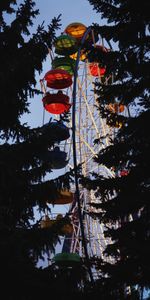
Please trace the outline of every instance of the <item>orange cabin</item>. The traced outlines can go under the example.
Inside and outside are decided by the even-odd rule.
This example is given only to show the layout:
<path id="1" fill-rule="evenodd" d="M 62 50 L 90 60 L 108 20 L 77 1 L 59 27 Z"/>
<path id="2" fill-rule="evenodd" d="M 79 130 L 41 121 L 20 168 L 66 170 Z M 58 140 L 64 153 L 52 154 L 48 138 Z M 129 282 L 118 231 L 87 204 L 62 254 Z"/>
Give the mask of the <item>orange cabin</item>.
<path id="1" fill-rule="evenodd" d="M 47 214 L 43 220 L 42 220 L 40 224 L 41 226 L 41 228 L 49 228 L 53 225 L 55 224 L 55 220 L 52 219 L 51 220 Z"/>
<path id="2" fill-rule="evenodd" d="M 64 217 L 60 214 L 58 214 L 58 216 L 54 219 L 50 219 L 48 215 L 47 214 L 41 222 L 41 224 L 40 224 L 42 229 L 45 228 L 49 228 L 53 226 L 54 224 L 58 224 L 56 223 Z M 63 225 L 60 230 L 59 234 L 62 235 L 70 234 L 73 233 L 73 225 L 70 223 Z"/>
<path id="3" fill-rule="evenodd" d="M 108 105 L 108 108 L 111 112 L 116 113 L 120 113 L 124 111 L 125 107 L 123 104 L 117 103 L 112 103 Z"/>
<path id="4" fill-rule="evenodd" d="M 62 234 L 69 234 L 73 233 L 73 226 L 70 222 L 62 226 L 61 231 Z M 56 218 L 56 221 L 58 221 L 62 219 L 63 218 L 62 214 L 58 214 Z"/>
<path id="5" fill-rule="evenodd" d="M 76 40 L 81 40 L 84 34 L 87 29 L 87 28 L 84 24 L 76 22 L 74 23 L 72 23 L 67 26 L 65 30 L 65 33 L 69 35 L 74 38 L 78 39 Z"/>
<path id="6" fill-rule="evenodd" d="M 64 190 L 60 191 L 60 192 L 56 200 L 52 201 L 48 200 L 47 202 L 55 205 L 60 205 L 69 204 L 73 202 L 74 198 L 74 194 L 72 192 Z"/>
<path id="7" fill-rule="evenodd" d="M 65 224 L 62 228 L 61 230 L 62 234 L 66 235 L 67 234 L 72 234 L 73 232 L 73 225 L 71 224 Z"/>

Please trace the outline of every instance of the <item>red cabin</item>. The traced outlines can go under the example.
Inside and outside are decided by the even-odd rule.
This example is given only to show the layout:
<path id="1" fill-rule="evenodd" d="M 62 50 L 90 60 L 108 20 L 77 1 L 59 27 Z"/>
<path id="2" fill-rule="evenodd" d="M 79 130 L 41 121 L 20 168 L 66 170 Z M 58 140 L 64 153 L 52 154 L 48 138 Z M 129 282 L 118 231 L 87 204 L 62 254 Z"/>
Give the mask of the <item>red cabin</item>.
<path id="1" fill-rule="evenodd" d="M 95 53 L 94 57 L 93 59 L 93 54 L 92 54 L 93 53 L 90 54 L 90 52 L 88 57 L 89 61 L 89 71 L 91 75 L 95 77 L 99 77 L 104 76 L 106 72 L 106 68 L 105 67 L 101 67 L 100 68 L 99 63 L 97 59 L 97 55 L 101 50 L 101 52 L 105 52 L 105 53 L 109 51 L 108 49 L 101 45 L 96 45 L 93 50 Z"/>
<path id="2" fill-rule="evenodd" d="M 57 89 L 63 89 L 68 87 L 72 85 L 72 75 L 71 75 L 66 71 L 62 69 L 55 69 L 50 71 L 45 74 L 44 78 L 47 82 L 47 86 L 50 88 Z"/>
<path id="3" fill-rule="evenodd" d="M 50 94 L 49 92 L 45 94 L 45 95 L 42 100 L 43 101 L 43 105 L 45 109 L 46 110 L 51 113 L 54 114 L 61 114 L 66 112 L 70 110 L 71 104 L 69 102 L 69 97 L 66 95 L 61 92 L 63 91 L 58 91 L 58 93 L 56 94 Z"/>
<path id="4" fill-rule="evenodd" d="M 95 77 L 101 76 L 99 77 L 104 76 L 105 72 L 106 72 L 106 68 L 102 68 L 98 66 L 100 65 L 97 63 L 93 63 L 95 62 L 89 64 L 89 66 L 90 74 Z"/>
<path id="5" fill-rule="evenodd" d="M 129 171 L 124 169 L 125 170 L 121 170 L 120 173 L 121 178 L 123 176 L 127 176 L 129 173 Z"/>

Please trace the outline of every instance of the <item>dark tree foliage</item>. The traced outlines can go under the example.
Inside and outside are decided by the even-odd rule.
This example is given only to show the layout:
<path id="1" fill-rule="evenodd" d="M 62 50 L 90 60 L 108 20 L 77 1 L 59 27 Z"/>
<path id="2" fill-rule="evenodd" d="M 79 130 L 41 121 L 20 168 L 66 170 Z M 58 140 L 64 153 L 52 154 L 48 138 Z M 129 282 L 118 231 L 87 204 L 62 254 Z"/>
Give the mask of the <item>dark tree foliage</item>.
<path id="1" fill-rule="evenodd" d="M 106 257 L 113 256 L 115 263 L 105 263 L 99 264 L 99 268 L 101 269 L 106 280 L 106 287 L 114 289 L 118 289 L 122 286 L 136 286 L 150 288 L 150 280 L 149 276 L 150 268 L 150 261 L 149 257 L 150 249 L 150 135 L 149 131 L 150 125 L 150 74 L 149 70 L 150 64 L 149 60 L 150 42 L 150 17 L 149 12 L 150 8 L 150 4 L 148 0 L 141 1 L 129 0 L 122 1 L 116 0 L 109 1 L 93 0 L 88 1 L 99 14 L 106 20 L 108 25 L 101 26 L 97 24 L 93 24 L 94 30 L 113 45 L 114 50 L 103 54 L 96 58 L 101 65 L 106 65 L 107 74 L 114 73 L 114 80 L 113 84 L 95 83 L 95 89 L 98 96 L 98 103 L 101 116 L 106 119 L 111 129 L 118 122 L 122 122 L 122 127 L 118 129 L 112 145 L 101 151 L 95 159 L 98 164 L 103 164 L 109 168 L 115 169 L 115 178 L 105 178 L 97 174 L 93 180 L 87 178 L 82 181 L 88 189 L 94 189 L 99 200 L 99 204 L 96 208 L 101 208 L 102 212 L 97 215 L 102 223 L 112 225 L 107 227 L 105 235 L 111 237 L 113 243 L 108 245 L 104 253 Z M 120 115 L 116 113 L 112 113 L 107 109 L 108 105 L 117 102 L 124 105 L 130 111 L 127 116 Z M 114 299 L 123 299 L 121 296 Z M 97 55 L 96 54 L 93 48 L 93 55 Z M 127 172 L 121 174 L 122 170 Z"/>
<path id="2" fill-rule="evenodd" d="M 22 124 L 21 119 L 24 113 L 29 113 L 29 99 L 33 101 L 40 92 L 35 88 L 36 82 L 35 73 L 42 73 L 42 64 L 48 54 L 48 50 L 52 45 L 55 38 L 55 32 L 60 26 L 60 16 L 52 20 L 50 25 L 45 29 L 43 24 L 37 28 L 36 33 L 30 34 L 33 24 L 33 19 L 40 13 L 34 8 L 35 4 L 32 0 L 26 0 L 18 6 L 16 1 L 1 0 L 0 5 L 0 80 L 1 85 L 0 92 L 0 101 L 1 105 L 0 112 L 0 194 L 0 248 L 1 258 L 0 269 L 1 287 L 5 290 L 4 299 L 37 299 L 47 295 L 47 284 L 50 288 L 48 277 L 46 278 L 42 270 L 36 267 L 39 259 L 48 251 L 53 251 L 58 239 L 58 228 L 52 228 L 41 229 L 39 222 L 35 219 L 34 208 L 38 207 L 40 212 L 44 212 L 47 207 L 47 201 L 52 202 L 57 196 L 57 192 L 63 188 L 68 188 L 72 179 L 71 172 L 54 180 L 45 179 L 45 175 L 52 171 L 52 161 L 49 154 L 49 150 L 53 147 L 56 142 L 59 143 L 61 139 L 61 133 L 55 131 L 47 127 L 30 128 L 27 124 Z M 50 159 L 46 159 L 48 153 Z"/>

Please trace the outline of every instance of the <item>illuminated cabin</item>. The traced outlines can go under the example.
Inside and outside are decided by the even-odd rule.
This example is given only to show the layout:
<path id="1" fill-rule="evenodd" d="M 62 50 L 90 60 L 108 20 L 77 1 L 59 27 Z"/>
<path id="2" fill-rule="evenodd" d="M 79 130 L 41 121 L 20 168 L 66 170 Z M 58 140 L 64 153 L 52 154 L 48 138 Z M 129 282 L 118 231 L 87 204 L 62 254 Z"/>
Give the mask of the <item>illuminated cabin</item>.
<path id="1" fill-rule="evenodd" d="M 99 64 L 95 62 L 91 63 L 89 63 L 88 67 L 89 65 L 89 71 L 91 76 L 96 77 L 100 77 L 104 76 L 106 72 L 106 68 L 99 67 Z"/>
<path id="2" fill-rule="evenodd" d="M 121 121 L 109 119 L 109 120 L 106 121 L 106 124 L 111 127 L 120 128 L 122 127 L 123 123 Z"/>
<path id="3" fill-rule="evenodd" d="M 74 60 L 67 56 L 68 57 L 63 56 L 65 57 L 55 57 L 53 61 L 52 62 L 52 68 L 55 69 L 62 69 L 66 71 L 71 75 L 75 74 L 74 73 L 75 67 L 75 62 Z"/>
<path id="4" fill-rule="evenodd" d="M 83 36 L 87 29 L 87 28 L 84 24 L 76 22 L 74 23 L 72 23 L 68 25 L 65 29 L 65 33 L 71 36 L 72 37 L 78 39 L 76 40 L 81 40 Z"/>
<path id="5" fill-rule="evenodd" d="M 80 56 L 79 60 L 81 61 L 85 61 L 86 57 L 87 59 L 87 54 L 83 51 L 85 50 L 81 50 Z M 78 52 L 75 53 L 71 55 L 70 54 L 70 58 L 72 58 L 74 60 L 78 59 L 77 58 L 77 56 Z"/>
<path id="6" fill-rule="evenodd" d="M 108 108 L 111 112 L 116 113 L 120 113 L 124 111 L 125 107 L 123 104 L 117 103 L 112 103 L 108 105 Z"/>
<path id="7" fill-rule="evenodd" d="M 60 69 L 49 70 L 45 75 L 44 78 L 47 82 L 47 86 L 50 88 L 55 89 L 62 89 L 70 87 L 72 84 L 72 75 L 70 75 L 67 71 Z"/>
<path id="8" fill-rule="evenodd" d="M 105 75 L 106 71 L 106 67 L 102 66 L 100 66 L 99 60 L 97 56 L 102 52 L 103 53 L 107 53 L 109 50 L 103 46 L 101 45 L 96 45 L 91 52 L 92 53 L 88 53 L 89 69 L 89 74 L 90 72 L 91 76 L 98 77 L 103 77 Z"/>
<path id="9" fill-rule="evenodd" d="M 46 111 L 47 111 L 52 114 L 61 114 L 67 112 L 68 112 L 71 107 L 71 104 L 69 102 L 69 97 L 66 95 L 61 92 L 63 91 L 58 91 L 58 93 L 50 94 L 52 93 L 47 92 L 43 98 L 42 101 L 43 101 L 43 105 Z"/>
<path id="10" fill-rule="evenodd" d="M 67 56 L 68 54 L 68 56 L 76 52 L 78 48 L 77 41 L 75 38 L 66 34 L 63 34 L 58 37 L 57 38 L 55 41 L 54 45 L 55 49 L 55 53 L 59 55 L 63 55 Z"/>
<path id="11" fill-rule="evenodd" d="M 124 169 L 122 170 L 121 170 L 119 175 L 122 177 L 123 176 L 127 176 L 129 173 L 129 171 L 125 169 Z"/>
<path id="12" fill-rule="evenodd" d="M 73 23 L 72 23 L 67 26 L 65 30 L 65 33 L 70 36 L 75 38 L 78 42 L 78 44 L 80 43 L 84 35 L 88 28 L 88 27 L 81 23 L 77 22 Z M 85 39 L 85 43 L 89 43 L 87 44 L 91 45 L 97 42 L 98 40 L 98 35 L 94 35 L 92 34 L 92 30 L 86 35 Z"/>
<path id="13" fill-rule="evenodd" d="M 108 110 L 112 113 L 112 116 L 115 116 L 115 114 L 119 115 L 119 113 L 122 113 L 124 111 L 125 107 L 123 104 L 117 103 L 112 103 L 107 106 Z M 124 122 L 122 121 L 124 120 L 118 120 L 114 117 L 110 117 L 112 118 L 108 118 L 110 119 L 106 121 L 106 124 L 112 127 L 119 128 L 121 128 L 122 127 Z"/>

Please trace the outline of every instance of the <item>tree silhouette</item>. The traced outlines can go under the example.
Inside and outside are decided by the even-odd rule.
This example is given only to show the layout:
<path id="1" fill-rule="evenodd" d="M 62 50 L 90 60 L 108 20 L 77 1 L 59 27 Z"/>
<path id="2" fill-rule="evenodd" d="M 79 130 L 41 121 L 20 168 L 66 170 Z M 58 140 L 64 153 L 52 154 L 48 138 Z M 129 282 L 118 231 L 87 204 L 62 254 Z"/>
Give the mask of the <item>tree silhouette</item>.
<path id="1" fill-rule="evenodd" d="M 117 123 L 121 125 L 118 129 L 112 144 L 98 153 L 98 157 L 95 158 L 98 164 L 103 164 L 115 171 L 115 177 L 106 178 L 95 174 L 95 179 L 84 178 L 82 182 L 87 188 L 95 190 L 100 203 L 95 206 L 102 209 L 102 213 L 96 213 L 100 221 L 106 225 L 111 224 L 111 226 L 107 226 L 105 236 L 111 238 L 112 242 L 104 251 L 105 258 L 111 257 L 116 261 L 113 263 L 104 261 L 97 263 L 102 272 L 102 282 L 107 288 L 107 295 L 111 295 L 111 291 L 121 291 L 122 287 L 129 286 L 131 294 L 131 287 L 137 286 L 141 289 L 150 287 L 149 275 L 149 264 L 150 240 L 149 236 L 150 228 L 150 206 L 149 202 L 150 190 L 150 175 L 149 171 L 150 167 L 150 137 L 149 133 L 150 121 L 150 110 L 149 87 L 150 76 L 149 71 L 149 32 L 150 18 L 148 13 L 150 6 L 149 2 L 145 0 L 137 3 L 137 1 L 105 1 L 89 0 L 89 2 L 98 13 L 107 21 L 107 25 L 101 26 L 97 24 L 93 24 L 94 32 L 99 34 L 112 44 L 115 44 L 115 50 L 101 53 L 96 58 L 101 65 L 106 65 L 106 75 L 113 74 L 114 78 L 113 84 L 95 83 L 95 90 L 98 96 L 97 100 L 102 118 L 106 118 L 106 121 L 110 128 L 115 128 Z M 128 112 L 127 116 L 116 111 L 110 111 L 109 105 L 123 105 Z M 123 296 L 115 294 L 116 299 L 122 299 L 127 296 L 127 293 L 123 287 Z M 94 48 L 90 51 L 90 56 L 97 55 Z"/>
<path id="2" fill-rule="evenodd" d="M 18 6 L 16 1 L 11 0 L 0 2 L 0 66 L 0 80 L 1 84 L 0 95 L 1 104 L 0 115 L 0 187 L 1 191 L 0 196 L 0 230 L 1 236 L 0 241 L 1 263 L 1 285 L 5 293 L 5 299 L 37 299 L 47 295 L 47 288 L 50 282 L 50 272 L 48 277 L 45 272 L 37 268 L 37 261 L 50 251 L 54 251 L 55 246 L 58 241 L 59 226 L 42 229 L 40 226 L 40 220 L 35 220 L 34 208 L 38 207 L 39 211 L 44 213 L 47 208 L 47 201 L 52 202 L 57 198 L 58 192 L 63 188 L 69 188 L 70 182 L 72 180 L 71 173 L 59 177 L 54 180 L 46 179 L 46 175 L 52 171 L 52 165 L 53 161 L 49 152 L 55 144 L 60 142 L 62 138 L 62 134 L 58 127 L 55 131 L 51 126 L 46 126 L 35 128 L 30 128 L 27 124 L 23 124 L 21 118 L 24 114 L 30 112 L 29 101 L 41 93 L 36 88 L 36 80 L 35 73 L 42 73 L 42 65 L 55 38 L 55 32 L 60 26 L 60 16 L 53 19 L 45 30 L 44 23 L 38 27 L 35 33 L 30 34 L 34 19 L 38 15 L 39 11 L 34 8 L 35 4 L 32 0 L 26 0 Z"/>

